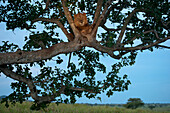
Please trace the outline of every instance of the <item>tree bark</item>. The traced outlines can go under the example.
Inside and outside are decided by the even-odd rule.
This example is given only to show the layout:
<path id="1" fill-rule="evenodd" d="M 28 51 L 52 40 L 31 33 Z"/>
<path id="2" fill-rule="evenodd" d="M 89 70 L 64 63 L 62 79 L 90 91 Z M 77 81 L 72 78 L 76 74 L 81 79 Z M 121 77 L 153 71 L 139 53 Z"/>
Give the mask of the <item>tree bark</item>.
<path id="1" fill-rule="evenodd" d="M 17 64 L 30 63 L 43 60 L 48 59 L 60 54 L 73 52 L 76 51 L 80 50 L 83 46 L 83 45 L 78 43 L 74 41 L 70 42 L 64 42 L 54 45 L 49 48 L 44 49 L 35 51 L 31 51 L 27 52 L 24 51 L 4 53 L 0 53 L 0 65 L 7 64 Z"/>

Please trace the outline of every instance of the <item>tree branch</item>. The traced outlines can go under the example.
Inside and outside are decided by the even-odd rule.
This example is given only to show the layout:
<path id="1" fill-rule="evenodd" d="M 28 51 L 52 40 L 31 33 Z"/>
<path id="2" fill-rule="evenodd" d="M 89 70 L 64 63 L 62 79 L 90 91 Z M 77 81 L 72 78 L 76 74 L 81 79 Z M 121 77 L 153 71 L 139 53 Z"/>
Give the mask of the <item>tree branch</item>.
<path id="1" fill-rule="evenodd" d="M 107 18 L 112 10 L 113 10 L 113 8 L 116 8 L 118 4 L 121 4 L 119 2 L 111 6 L 107 11 L 105 14 L 104 17 L 100 25 L 103 26 L 106 23 Z M 123 8 L 122 6 L 116 16 L 115 16 L 115 19 Z M 123 6 L 123 5 L 122 5 Z"/>
<path id="2" fill-rule="evenodd" d="M 70 87 L 72 88 L 68 88 L 75 91 L 85 91 L 91 93 L 100 93 L 98 92 L 93 91 L 95 90 L 84 89 L 86 88 L 82 88 Z"/>
<path id="3" fill-rule="evenodd" d="M 34 23 L 38 21 L 41 21 L 54 23 L 58 25 L 61 29 L 63 32 L 67 37 L 69 41 L 72 41 L 73 39 L 70 34 L 69 32 L 68 34 L 68 32 L 65 27 L 64 27 L 60 21 L 57 20 L 59 19 L 55 19 L 43 18 L 39 18 L 35 19 L 31 22 Z"/>
<path id="4" fill-rule="evenodd" d="M 93 32 L 92 30 L 92 35 L 93 37 L 96 33 L 98 28 L 101 23 L 101 22 L 103 19 L 107 10 L 108 10 L 108 8 L 113 0 L 108 0 L 105 5 L 105 7 L 97 22 L 95 26 L 94 27 Z"/>
<path id="5" fill-rule="evenodd" d="M 143 46 L 141 43 L 140 45 L 133 47 L 128 47 L 124 48 L 123 46 L 123 48 L 119 48 L 117 49 L 118 51 L 121 50 L 129 51 L 132 50 L 144 50 L 150 48 L 150 47 L 158 45 L 160 43 L 164 42 L 169 39 L 170 39 L 170 36 L 167 37 L 159 40 L 158 40 L 155 42 L 148 45 Z"/>
<path id="6" fill-rule="evenodd" d="M 47 0 L 46 4 L 46 8 L 44 9 L 48 9 L 48 8 L 50 1 L 51 0 Z"/>
<path id="7" fill-rule="evenodd" d="M 101 7 L 102 9 L 103 0 L 98 0 L 97 5 L 96 12 L 95 10 L 95 15 L 93 23 L 93 25 L 96 24 L 97 21 L 100 15 Z"/>
<path id="8" fill-rule="evenodd" d="M 111 55 L 109 56 L 116 59 L 120 59 L 122 57 L 120 55 L 116 55 L 113 53 L 115 50 L 115 48 L 111 48 L 102 46 L 99 42 L 94 42 L 96 43 L 90 44 L 88 45 L 87 43 L 88 48 L 89 47 L 92 47 L 97 50 L 103 53 L 108 53 L 106 54 Z"/>
<path id="9" fill-rule="evenodd" d="M 65 0 L 60 0 L 62 1 L 62 5 L 64 10 L 65 15 L 67 19 L 67 20 L 69 23 L 74 33 L 75 37 L 79 37 L 79 33 L 80 34 L 78 29 L 75 27 L 73 19 L 69 10 L 67 6 L 66 7 L 67 1 Z"/>
<path id="10" fill-rule="evenodd" d="M 40 42 L 35 42 L 43 49 L 47 48 L 46 47 L 43 42 L 44 41 L 38 41 Z"/>
<path id="11" fill-rule="evenodd" d="M 6 76 L 11 78 L 15 80 L 23 82 L 27 84 L 30 90 L 30 95 L 36 102 L 40 104 L 40 103 L 45 102 L 49 102 L 54 101 L 58 94 L 63 94 L 65 89 L 65 86 L 61 87 L 59 91 L 57 91 L 59 92 L 53 95 L 47 96 L 38 96 L 38 93 L 35 85 L 34 84 L 34 83 L 31 79 L 27 78 L 24 77 L 24 76 L 16 74 L 16 73 L 10 70 L 5 66 L 3 65 L 4 66 L 0 66 L 0 69 Z"/>
<path id="12" fill-rule="evenodd" d="M 0 66 L 0 69 L 6 76 L 18 81 L 23 82 L 27 84 L 31 92 L 31 95 L 33 99 L 37 100 L 38 96 L 36 87 L 31 79 L 27 78 L 23 77 L 25 76 L 19 75 L 10 70 L 5 66 L 3 65 L 4 66 Z"/>
<path id="13" fill-rule="evenodd" d="M 165 29 L 166 29 L 170 32 L 168 25 L 170 24 L 170 21 L 169 21 L 166 23 L 161 20 L 160 20 Z"/>
<path id="14" fill-rule="evenodd" d="M 163 39 L 160 39 L 153 43 L 148 45 L 144 46 L 142 44 L 135 47 L 120 47 L 114 48 L 116 47 L 111 48 L 102 46 L 99 42 L 98 42 L 91 44 L 87 44 L 88 47 L 92 47 L 97 50 L 101 52 L 106 53 L 111 57 L 116 59 L 120 59 L 123 55 L 127 54 L 129 51 L 138 50 L 144 50 L 149 48 L 153 46 L 156 46 L 160 43 L 164 42 L 169 39 L 170 39 L 170 36 L 167 37 Z M 117 55 L 113 54 L 115 53 L 112 53 L 116 51 L 125 51 Z M 144 33 L 153 32 L 152 30 L 151 31 L 147 31 Z M 167 46 L 166 48 L 168 48 Z"/>
<path id="15" fill-rule="evenodd" d="M 165 49 L 170 49 L 170 47 L 162 45 L 156 45 L 156 47 L 167 48 Z"/>
<path id="16" fill-rule="evenodd" d="M 166 22 L 168 23 L 163 23 L 163 25 L 167 27 L 170 23 L 170 21 Z"/>
<path id="17" fill-rule="evenodd" d="M 23 77 L 25 76 L 19 75 L 17 74 L 8 69 L 6 65 L 2 65 L 1 64 L 0 69 L 6 76 L 18 81 L 20 81 L 26 83 L 30 82 L 31 80 L 28 78 Z"/>
<path id="18" fill-rule="evenodd" d="M 57 96 L 57 95 L 62 94 L 64 94 L 64 91 L 65 89 L 67 87 L 62 85 L 58 92 L 52 95 L 48 96 L 38 96 L 38 94 L 35 84 L 34 86 L 34 82 L 30 79 L 24 77 L 24 76 L 16 74 L 16 73 L 10 70 L 6 67 L 4 66 L 0 66 L 0 69 L 6 76 L 18 81 L 23 82 L 27 84 L 30 90 L 30 94 L 29 94 L 25 96 L 30 96 L 39 104 L 41 104 L 43 102 L 49 102 L 54 101 Z M 80 88 L 72 87 L 68 89 L 71 89 L 69 90 L 80 91 L 85 91 L 91 93 L 97 93 L 99 92 L 95 92 L 92 90 L 87 89 L 83 88 Z"/>
<path id="19" fill-rule="evenodd" d="M 155 30 L 150 30 L 143 32 L 143 34 L 147 34 L 148 33 L 153 32 L 158 40 L 160 39 L 160 38 Z M 127 43 L 123 43 L 120 45 L 124 45 L 128 44 L 134 40 L 138 37 L 142 35 L 141 34 L 137 34 L 136 36 L 131 39 L 132 40 L 125 42 Z"/>
<path id="20" fill-rule="evenodd" d="M 59 54 L 66 53 L 68 53 L 79 50 L 81 49 L 83 45 L 81 44 L 76 43 L 78 42 L 73 41 L 71 42 L 64 42 L 57 44 L 54 45 L 49 48 L 44 49 L 40 50 L 27 52 L 23 51 L 17 52 L 1 53 L 0 54 L 0 65 L 7 64 L 13 64 L 17 63 L 15 64 L 29 63 L 39 61 L 46 59 L 48 59 Z"/>
<path id="21" fill-rule="evenodd" d="M 120 28 L 115 29 L 113 28 L 109 28 L 104 25 L 101 26 L 104 30 L 109 31 L 118 31 L 122 29 Z M 126 28 L 127 30 L 131 30 L 135 31 L 135 29 L 130 28 Z"/>
<path id="22" fill-rule="evenodd" d="M 144 11 L 143 9 L 134 9 L 128 16 L 125 21 L 123 26 L 121 30 L 121 32 L 116 43 L 118 46 L 120 44 L 123 37 L 125 31 L 129 22 L 133 15 L 137 12 Z"/>

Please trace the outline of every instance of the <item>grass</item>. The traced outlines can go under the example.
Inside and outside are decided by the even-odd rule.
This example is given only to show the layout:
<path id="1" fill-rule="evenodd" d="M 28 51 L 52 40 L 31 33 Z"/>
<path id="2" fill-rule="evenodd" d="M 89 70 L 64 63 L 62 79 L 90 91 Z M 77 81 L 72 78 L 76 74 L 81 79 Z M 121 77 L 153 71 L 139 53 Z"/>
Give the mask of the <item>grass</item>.
<path id="1" fill-rule="evenodd" d="M 163 110 L 163 108 L 159 109 L 160 108 L 154 108 L 156 109 L 152 110 L 141 108 L 135 109 L 135 110 L 123 108 L 124 107 L 119 107 L 101 106 L 91 106 L 83 104 L 59 104 L 58 107 L 55 103 L 51 103 L 49 107 L 45 109 L 45 111 L 41 109 L 42 110 L 36 111 L 29 110 L 32 104 L 32 102 L 25 102 L 22 104 L 16 103 L 16 105 L 14 106 L 12 105 L 8 108 L 5 107 L 5 104 L 0 104 L 0 113 L 170 113 L 170 112 Z M 169 111 L 170 107 L 167 107 Z"/>

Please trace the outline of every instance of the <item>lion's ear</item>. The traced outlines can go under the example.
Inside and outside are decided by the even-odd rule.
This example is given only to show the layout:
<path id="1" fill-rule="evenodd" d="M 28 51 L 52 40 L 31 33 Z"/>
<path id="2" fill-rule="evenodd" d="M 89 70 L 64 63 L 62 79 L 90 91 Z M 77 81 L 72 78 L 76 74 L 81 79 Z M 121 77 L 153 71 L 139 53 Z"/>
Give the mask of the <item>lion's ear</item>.
<path id="1" fill-rule="evenodd" d="M 86 13 L 84 13 L 82 14 L 86 16 Z"/>

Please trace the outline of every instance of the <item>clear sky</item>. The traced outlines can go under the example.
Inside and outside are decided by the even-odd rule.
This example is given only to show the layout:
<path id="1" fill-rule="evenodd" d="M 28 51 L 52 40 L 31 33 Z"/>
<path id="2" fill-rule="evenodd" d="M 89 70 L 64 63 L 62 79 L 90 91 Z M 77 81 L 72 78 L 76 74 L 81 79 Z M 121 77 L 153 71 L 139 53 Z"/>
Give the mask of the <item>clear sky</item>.
<path id="1" fill-rule="evenodd" d="M 138 54 L 136 59 L 136 63 L 132 66 L 128 67 L 124 67 L 121 71 L 120 75 L 127 74 L 132 83 L 129 87 L 129 91 L 119 92 L 115 92 L 115 94 L 109 98 L 107 98 L 105 94 L 101 94 L 102 100 L 103 101 L 95 100 L 97 99 L 92 99 L 90 100 L 83 97 L 83 98 L 78 99 L 77 103 L 92 103 L 105 104 L 110 103 L 108 104 L 115 103 L 125 103 L 130 98 L 140 98 L 146 103 L 170 103 L 170 50 L 166 49 L 162 49 L 156 50 L 155 48 L 154 52 L 146 51 L 143 52 Z M 13 32 L 14 31 L 6 31 L 5 29 L 5 25 L 1 23 L 0 24 L 0 45 L 2 45 L 2 41 L 7 40 L 8 40 L 12 43 L 14 43 L 23 47 L 20 45 L 24 44 L 24 37 L 30 33 L 27 31 L 21 31 L 18 29 Z M 12 91 L 10 88 L 10 84 L 12 80 L 10 78 L 6 78 L 3 74 L 1 74 L 0 79 L 0 96 L 3 95 L 9 95 Z M 105 58 L 105 65 L 110 65 L 110 62 L 114 62 L 115 59 L 107 58 Z M 168 41 L 163 44 L 170 46 L 170 41 Z"/>

